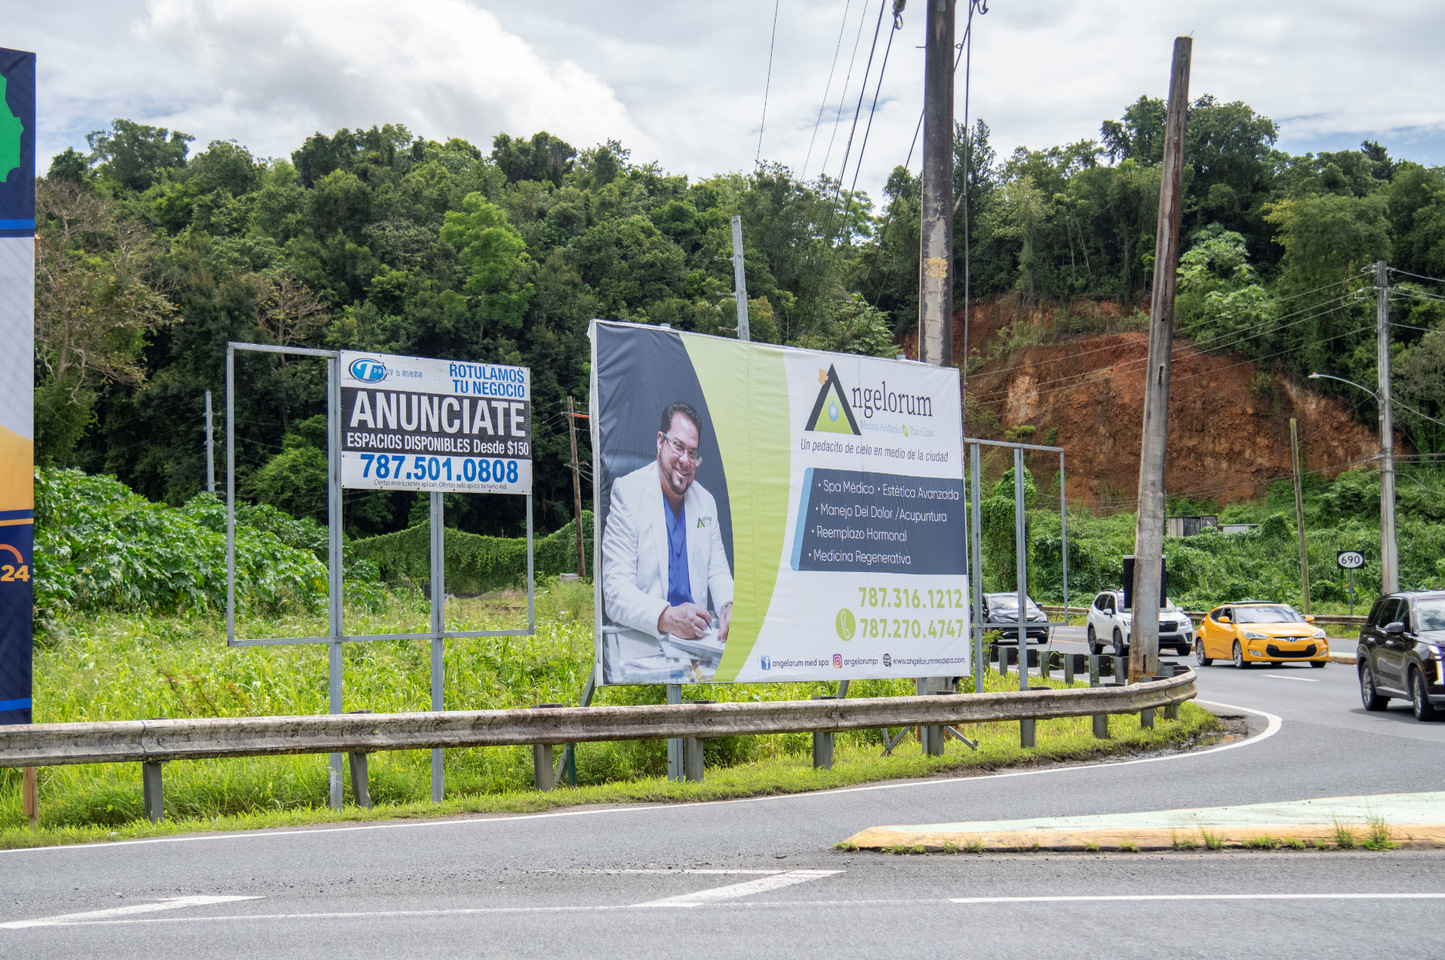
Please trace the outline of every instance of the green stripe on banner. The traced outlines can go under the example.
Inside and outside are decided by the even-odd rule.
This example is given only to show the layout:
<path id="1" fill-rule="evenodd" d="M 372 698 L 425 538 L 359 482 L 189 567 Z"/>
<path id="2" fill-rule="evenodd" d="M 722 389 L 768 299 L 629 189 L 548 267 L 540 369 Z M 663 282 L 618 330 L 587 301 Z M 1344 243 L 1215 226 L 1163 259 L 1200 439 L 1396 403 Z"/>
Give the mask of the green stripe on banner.
<path id="1" fill-rule="evenodd" d="M 715 681 L 733 681 L 756 643 L 776 586 L 787 526 L 791 456 L 790 409 L 783 348 L 764 344 L 748 344 L 716 338 L 687 336 L 682 338 L 707 401 L 727 477 L 732 523 L 735 582 L 734 604 L 728 639 Z"/>

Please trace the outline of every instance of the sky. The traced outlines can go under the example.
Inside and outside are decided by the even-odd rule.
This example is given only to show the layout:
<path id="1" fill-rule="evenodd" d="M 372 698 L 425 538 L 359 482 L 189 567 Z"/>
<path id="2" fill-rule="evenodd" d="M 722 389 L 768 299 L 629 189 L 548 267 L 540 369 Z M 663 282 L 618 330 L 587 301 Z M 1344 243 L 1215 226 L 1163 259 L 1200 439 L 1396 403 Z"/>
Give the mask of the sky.
<path id="1" fill-rule="evenodd" d="M 121 117 L 187 132 L 200 150 L 211 140 L 235 140 L 262 157 L 287 157 L 310 133 L 396 122 L 429 139 L 465 138 L 487 149 L 498 131 L 526 137 L 543 128 L 581 150 L 612 138 L 630 149 L 632 159 L 697 179 L 714 173 L 751 170 L 758 159 L 785 164 L 800 176 L 841 175 L 877 199 L 889 171 L 908 158 L 922 104 L 925 0 L 909 1 L 896 31 L 880 9 L 893 0 L 754 0 L 663 2 L 572 0 L 86 0 L 0 0 L 0 45 L 38 52 L 40 168 L 68 145 L 85 151 L 85 134 Z M 1165 97 L 1173 38 L 1194 37 L 1191 94 L 1243 101 L 1281 124 L 1280 148 L 1296 153 L 1356 148 L 1364 138 L 1379 140 L 1398 158 L 1445 165 L 1445 63 L 1436 46 L 1445 29 L 1445 3 L 1395 0 L 1362 5 L 1335 0 L 1169 0 L 994 0 L 974 19 L 967 112 L 989 124 L 997 154 L 1099 137 L 1099 126 L 1141 95 Z M 963 68 L 959 67 L 955 116 L 965 115 Z M 921 145 L 912 150 L 912 170 L 919 169 Z"/>

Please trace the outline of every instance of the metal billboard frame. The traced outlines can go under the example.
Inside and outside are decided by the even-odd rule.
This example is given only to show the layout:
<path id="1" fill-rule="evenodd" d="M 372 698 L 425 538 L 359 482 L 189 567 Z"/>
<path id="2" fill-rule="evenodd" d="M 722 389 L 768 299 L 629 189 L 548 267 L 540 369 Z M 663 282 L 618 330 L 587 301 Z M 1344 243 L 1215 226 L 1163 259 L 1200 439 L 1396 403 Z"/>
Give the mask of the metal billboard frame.
<path id="1" fill-rule="evenodd" d="M 526 494 L 527 585 L 528 627 L 524 630 L 445 631 L 444 625 L 444 534 L 442 493 L 430 492 L 430 583 L 431 629 L 424 632 L 345 635 L 343 617 L 341 431 L 339 351 L 312 348 L 227 341 L 226 350 L 226 481 L 227 647 L 245 647 L 329 643 L 329 713 L 343 713 L 343 668 L 342 645 L 347 642 L 423 639 L 431 640 L 431 692 L 433 712 L 443 712 L 444 647 L 446 639 L 487 637 L 530 636 L 535 634 L 535 595 L 533 494 Z M 325 636 L 236 639 L 235 632 L 235 537 L 234 356 L 240 351 L 322 358 L 327 361 L 328 555 L 328 605 L 330 633 Z M 330 807 L 340 810 L 343 800 L 342 753 L 330 754 Z M 432 801 L 442 801 L 443 773 L 442 750 L 432 750 Z"/>

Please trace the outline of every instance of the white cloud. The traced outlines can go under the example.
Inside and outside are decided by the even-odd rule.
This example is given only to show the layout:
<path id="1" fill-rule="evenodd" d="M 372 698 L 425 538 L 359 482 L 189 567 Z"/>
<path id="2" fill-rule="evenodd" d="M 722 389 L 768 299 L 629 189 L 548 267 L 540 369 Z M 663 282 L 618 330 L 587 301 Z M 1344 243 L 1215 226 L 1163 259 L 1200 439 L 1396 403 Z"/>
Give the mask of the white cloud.
<path id="1" fill-rule="evenodd" d="M 393 122 L 431 138 L 463 137 L 486 149 L 498 131 L 528 134 L 544 128 L 582 147 L 613 137 L 625 137 L 649 150 L 652 142 L 638 131 L 611 88 L 570 58 L 544 60 L 528 42 L 504 30 L 494 15 L 460 0 L 177 0 L 152 0 L 115 46 L 87 51 L 107 62 L 99 69 L 85 58 L 59 66 L 45 57 L 41 62 L 60 75 L 52 86 L 63 112 L 98 117 L 124 116 L 189 132 L 202 144 L 211 139 L 235 139 L 263 155 L 286 155 L 312 132 Z"/>

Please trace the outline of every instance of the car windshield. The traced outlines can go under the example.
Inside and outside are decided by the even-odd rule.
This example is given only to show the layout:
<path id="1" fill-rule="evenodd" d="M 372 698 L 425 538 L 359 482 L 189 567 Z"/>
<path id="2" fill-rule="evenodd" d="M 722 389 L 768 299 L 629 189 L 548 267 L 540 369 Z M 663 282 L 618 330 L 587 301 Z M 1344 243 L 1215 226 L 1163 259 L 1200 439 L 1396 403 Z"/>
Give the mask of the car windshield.
<path id="1" fill-rule="evenodd" d="M 1445 631 L 1445 599 L 1417 600 L 1416 609 L 1418 621 L 1418 629 L 1422 631 Z"/>
<path id="2" fill-rule="evenodd" d="M 1018 609 L 1017 599 L 1015 595 L 1009 594 L 1000 594 L 987 596 L 990 609 L 993 613 L 1004 614 L 1016 614 Z M 1040 609 L 1031 598 L 1027 598 L 1028 610 L 1030 614 L 1043 614 Z"/>
<path id="3" fill-rule="evenodd" d="M 1304 617 L 1288 605 L 1271 605 L 1267 606 L 1242 606 L 1235 609 L 1235 623 L 1256 623 L 1260 624 L 1279 623 L 1305 623 Z"/>

